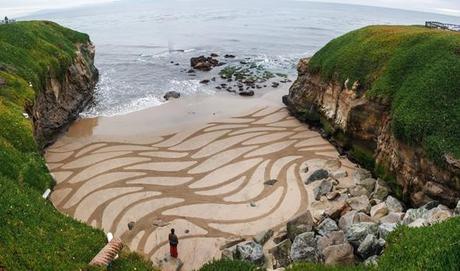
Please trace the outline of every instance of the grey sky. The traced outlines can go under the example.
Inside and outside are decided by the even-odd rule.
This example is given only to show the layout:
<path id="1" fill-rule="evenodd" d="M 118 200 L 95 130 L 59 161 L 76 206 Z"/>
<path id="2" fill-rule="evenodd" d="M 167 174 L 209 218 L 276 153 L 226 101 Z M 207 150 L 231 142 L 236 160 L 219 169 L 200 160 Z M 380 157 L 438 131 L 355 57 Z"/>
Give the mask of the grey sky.
<path id="1" fill-rule="evenodd" d="M 342 3 L 366 5 L 405 9 L 439 13 L 451 15 L 460 16 L 460 0 L 314 0 L 312 1 L 327 2 L 335 2 Z M 111 1 L 112 0 L 75 0 L 71 1 L 67 0 L 0 0 L 0 16 L 4 15 L 17 16 L 24 15 L 38 10 L 54 8 L 66 8 L 74 6 Z M 297 1 L 310 1 L 308 0 L 294 0 Z M 226 0 L 215 0 L 218 1 L 228 1 Z"/>

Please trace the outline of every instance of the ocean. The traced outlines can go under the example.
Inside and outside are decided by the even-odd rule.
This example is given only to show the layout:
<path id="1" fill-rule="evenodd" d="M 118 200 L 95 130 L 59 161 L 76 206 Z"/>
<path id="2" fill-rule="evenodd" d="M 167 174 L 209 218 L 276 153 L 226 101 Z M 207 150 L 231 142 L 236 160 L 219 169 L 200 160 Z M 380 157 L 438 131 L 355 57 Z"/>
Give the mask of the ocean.
<path id="1" fill-rule="evenodd" d="M 95 103 L 83 113 L 81 117 L 111 116 L 129 113 L 165 103 L 163 96 L 167 91 L 179 91 L 183 96 L 198 95 L 213 95 L 226 89 L 215 89 L 220 84 L 219 80 L 207 84 L 200 84 L 201 80 L 217 77 L 219 68 L 211 72 L 188 73 L 191 57 L 216 53 L 221 56 L 228 54 L 236 55 L 234 59 L 219 58 L 228 65 L 237 65 L 241 62 L 250 62 L 271 72 L 285 74 L 295 79 L 297 61 L 302 57 L 310 56 L 331 40 L 349 31 L 369 25 L 382 24 L 423 24 L 428 20 L 460 24 L 460 17 L 384 8 L 289 0 L 234 0 L 230 1 L 216 0 L 123 0 L 113 2 L 62 10 L 42 11 L 20 19 L 43 19 L 55 21 L 63 25 L 82 32 L 88 33 L 96 47 L 96 65 L 101 74 L 96 92 Z M 256 90 L 256 95 L 270 91 L 271 85 Z"/>

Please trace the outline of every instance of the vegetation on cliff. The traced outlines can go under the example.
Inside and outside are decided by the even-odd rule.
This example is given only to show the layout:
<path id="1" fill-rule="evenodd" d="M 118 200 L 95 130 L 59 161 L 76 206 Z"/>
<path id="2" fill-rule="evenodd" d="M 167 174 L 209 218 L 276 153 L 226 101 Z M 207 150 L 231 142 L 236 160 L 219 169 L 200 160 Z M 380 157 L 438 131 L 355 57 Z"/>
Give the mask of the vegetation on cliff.
<path id="1" fill-rule="evenodd" d="M 6 25 L 0 25 L 0 195 L 0 265 L 9 270 L 81 270 L 87 268 L 87 264 L 105 244 L 105 236 L 103 232 L 85 225 L 59 213 L 50 203 L 40 196 L 46 189 L 52 187 L 53 183 L 33 136 L 33 125 L 30 119 L 26 119 L 22 114 L 33 104 L 35 96 L 39 91 L 43 91 L 46 78 L 52 76 L 59 78 L 73 61 L 76 50 L 76 44 L 89 42 L 89 37 L 85 34 L 79 33 L 50 22 L 34 21 L 36 22 L 22 22 Z M 118 261 L 116 266 L 124 266 L 127 262 L 131 266 L 142 266 L 144 270 L 152 270 L 152 266 L 128 253 Z M 127 270 L 122 268 L 112 270 Z"/>
<path id="2" fill-rule="evenodd" d="M 417 26 L 370 26 L 347 34 L 334 40 L 328 44 L 315 55 L 309 63 L 310 71 L 314 73 L 320 73 L 324 80 L 336 80 L 344 84 L 348 78 L 350 86 L 357 80 L 360 84 L 360 90 L 367 90 L 366 96 L 372 99 L 379 99 L 386 103 L 391 103 L 393 132 L 398 138 L 411 145 L 421 145 L 432 160 L 443 165 L 446 153 L 460 160 L 460 34 L 455 32 L 435 30 Z"/>

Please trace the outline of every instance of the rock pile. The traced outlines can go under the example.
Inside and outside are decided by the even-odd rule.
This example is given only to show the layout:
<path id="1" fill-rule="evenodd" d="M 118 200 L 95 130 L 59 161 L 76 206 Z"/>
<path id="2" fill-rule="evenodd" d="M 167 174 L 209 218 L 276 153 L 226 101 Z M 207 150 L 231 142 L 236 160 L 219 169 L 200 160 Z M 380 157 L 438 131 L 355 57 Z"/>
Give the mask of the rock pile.
<path id="1" fill-rule="evenodd" d="M 191 63 L 191 67 L 197 70 L 204 71 L 209 71 L 213 69 L 215 67 L 220 65 L 219 61 L 212 56 L 208 57 L 202 56 L 198 56 L 200 57 L 192 57 L 190 61 Z"/>
<path id="2" fill-rule="evenodd" d="M 417 209 L 406 209 L 403 203 L 391 195 L 391 191 L 384 181 L 372 178 L 371 174 L 368 170 L 358 169 L 349 176 L 347 171 L 343 170 L 333 161 L 320 161 L 322 169 L 315 165 L 306 167 L 305 181 L 307 190 L 313 191 L 314 199 L 312 199 L 311 210 L 307 210 L 289 221 L 285 228 L 276 233 L 271 230 L 258 234 L 253 240 L 226 247 L 223 252 L 224 257 L 248 260 L 257 264 L 265 263 L 265 267 L 272 268 L 285 267 L 294 262 L 303 261 L 336 265 L 345 265 L 363 261 L 367 264 L 377 264 L 379 255 L 383 252 L 389 234 L 402 224 L 411 227 L 428 226 L 445 220 L 455 215 L 460 215 L 460 201 L 455 209 L 451 210 L 438 202 L 433 201 Z M 315 169 L 309 172 L 308 168 Z"/>

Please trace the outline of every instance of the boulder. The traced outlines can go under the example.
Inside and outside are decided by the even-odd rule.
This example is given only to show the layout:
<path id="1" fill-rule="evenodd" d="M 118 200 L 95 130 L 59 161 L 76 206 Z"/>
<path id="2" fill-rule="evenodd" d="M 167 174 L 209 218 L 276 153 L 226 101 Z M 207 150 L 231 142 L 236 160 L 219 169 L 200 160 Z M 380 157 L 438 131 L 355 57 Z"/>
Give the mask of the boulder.
<path id="1" fill-rule="evenodd" d="M 242 91 L 238 93 L 240 96 L 250 97 L 255 95 L 255 92 L 252 90 L 248 90 L 246 91 Z"/>
<path id="2" fill-rule="evenodd" d="M 347 177 L 348 175 L 347 171 L 343 169 L 338 169 L 340 170 L 337 170 L 331 173 L 331 177 L 333 177 L 335 179 L 339 179 Z"/>
<path id="3" fill-rule="evenodd" d="M 174 91 L 170 91 L 164 94 L 166 95 L 163 96 L 165 100 L 169 100 L 169 99 L 173 98 L 175 99 L 180 98 L 181 94 L 178 92 Z"/>
<path id="4" fill-rule="evenodd" d="M 366 178 L 357 182 L 357 184 L 365 188 L 370 194 L 373 190 L 374 191 L 377 180 L 376 180 L 372 178 Z"/>
<path id="5" fill-rule="evenodd" d="M 372 198 L 377 199 L 383 201 L 388 195 L 390 191 L 390 190 L 386 184 L 383 180 L 378 180 L 375 184 L 374 193 L 373 191 Z"/>
<path id="6" fill-rule="evenodd" d="M 401 202 L 391 195 L 386 198 L 385 202 L 390 212 L 392 212 L 399 213 L 404 211 L 404 207 Z"/>
<path id="7" fill-rule="evenodd" d="M 348 189 L 349 194 L 353 197 L 365 196 L 368 197 L 370 196 L 370 192 L 363 186 L 360 185 L 356 185 Z"/>
<path id="8" fill-rule="evenodd" d="M 313 189 L 313 193 L 315 198 L 315 200 L 320 200 L 321 196 L 325 195 L 332 190 L 333 184 L 331 180 L 327 179 L 323 179 L 319 185 Z"/>
<path id="9" fill-rule="evenodd" d="M 429 224 L 426 219 L 420 218 L 417 219 L 412 222 L 408 224 L 408 227 L 415 228 L 429 226 Z"/>
<path id="10" fill-rule="evenodd" d="M 316 263 L 320 261 L 320 254 L 317 248 L 316 240 L 314 232 L 305 232 L 295 237 L 294 241 L 291 247 L 290 256 L 292 261 L 303 261 Z"/>
<path id="11" fill-rule="evenodd" d="M 136 222 L 132 221 L 127 224 L 128 228 L 130 231 L 134 228 L 135 224 L 135 223 Z"/>
<path id="12" fill-rule="evenodd" d="M 352 246 L 347 242 L 342 244 L 334 245 L 328 247 L 324 249 L 322 254 L 323 254 L 325 264 L 332 265 L 346 265 L 353 264 L 354 262 L 354 250 Z"/>
<path id="13" fill-rule="evenodd" d="M 454 210 L 454 214 L 455 216 L 459 216 L 460 214 L 460 200 L 459 200 Z"/>
<path id="14" fill-rule="evenodd" d="M 439 206 L 427 211 L 426 215 L 425 213 L 425 218 L 428 223 L 430 225 L 444 221 L 453 216 L 453 215 L 452 211 L 445 206 L 441 205 L 439 205 Z"/>
<path id="15" fill-rule="evenodd" d="M 280 243 L 285 240 L 288 239 L 287 231 L 283 231 L 285 230 L 282 231 L 277 233 L 276 234 L 273 238 L 274 243 L 276 244 Z"/>
<path id="16" fill-rule="evenodd" d="M 385 240 L 381 239 L 382 238 L 378 239 L 374 234 L 368 234 L 358 247 L 357 253 L 362 259 L 366 259 L 370 257 L 375 255 L 379 255 L 382 251 L 385 245 Z"/>
<path id="17" fill-rule="evenodd" d="M 331 232 L 339 230 L 339 229 L 336 222 L 330 218 L 327 218 L 321 222 L 316 228 L 317 231 L 319 235 L 324 236 Z"/>
<path id="18" fill-rule="evenodd" d="M 257 234 L 253 237 L 253 240 L 257 243 L 261 245 L 263 245 L 273 236 L 274 232 L 272 229 L 268 229 L 270 230 L 263 231 Z"/>
<path id="19" fill-rule="evenodd" d="M 423 208 L 413 209 L 408 209 L 406 212 L 402 222 L 403 224 L 408 225 L 418 219 L 422 219 L 425 220 L 426 214 L 428 211 L 428 210 L 422 207 Z"/>
<path id="20" fill-rule="evenodd" d="M 373 219 L 377 220 L 385 216 L 389 213 L 389 211 L 385 202 L 382 202 L 372 207 L 370 211 L 370 214 Z"/>
<path id="21" fill-rule="evenodd" d="M 287 230 L 288 238 L 292 241 L 299 234 L 312 231 L 315 224 L 312 216 L 310 211 L 308 209 L 307 211 L 293 219 L 287 222 Z"/>
<path id="22" fill-rule="evenodd" d="M 364 213 L 356 211 L 351 211 L 343 215 L 339 220 L 339 228 L 343 230 L 345 230 L 353 224 L 363 222 L 374 222 L 374 220 L 370 217 Z"/>
<path id="23" fill-rule="evenodd" d="M 321 252 L 326 248 L 330 246 L 342 244 L 346 243 L 345 234 L 343 231 L 333 231 L 328 233 L 324 236 L 319 236 L 317 242 L 317 246 L 319 251 Z"/>
<path id="24" fill-rule="evenodd" d="M 340 195 L 340 193 L 336 191 L 334 191 L 327 193 L 326 196 L 327 199 L 332 201 L 333 200 L 339 197 Z"/>
<path id="25" fill-rule="evenodd" d="M 316 181 L 325 179 L 329 177 L 329 173 L 327 170 L 321 169 L 317 169 L 319 170 L 315 170 L 307 179 L 305 183 L 305 184 L 309 184 Z"/>
<path id="26" fill-rule="evenodd" d="M 367 178 L 370 178 L 372 176 L 370 172 L 367 170 L 360 168 L 356 170 L 352 173 L 352 180 L 356 183 Z"/>
<path id="27" fill-rule="evenodd" d="M 405 213 L 399 212 L 401 213 L 390 212 L 389 214 L 379 219 L 380 223 L 384 223 L 397 224 L 401 223 L 404 217 Z"/>
<path id="28" fill-rule="evenodd" d="M 275 268 L 279 268 L 288 266 L 291 262 L 290 257 L 291 248 L 292 244 L 291 240 L 287 239 L 278 244 L 274 247 L 269 250 L 270 254 L 274 255 L 273 256 L 273 267 Z"/>
<path id="29" fill-rule="evenodd" d="M 329 208 L 324 211 L 324 215 L 333 219 L 337 219 L 342 216 L 342 215 L 350 210 L 350 208 L 346 202 L 337 200 L 336 202 L 333 202 Z"/>
<path id="30" fill-rule="evenodd" d="M 379 256 L 375 255 L 370 257 L 364 261 L 364 265 L 368 267 L 374 267 L 378 266 L 378 257 Z"/>
<path id="31" fill-rule="evenodd" d="M 219 61 L 211 57 L 200 56 L 198 57 L 193 57 L 190 59 L 191 67 L 192 67 L 197 70 L 206 71 L 210 71 L 213 67 L 218 66 L 219 62 Z"/>
<path id="32" fill-rule="evenodd" d="M 250 241 L 236 245 L 236 249 L 235 258 L 248 261 L 259 265 L 263 263 L 264 262 L 264 258 L 263 247 L 259 244 L 253 241 Z"/>
<path id="33" fill-rule="evenodd" d="M 227 259 L 233 260 L 236 255 L 236 244 L 235 246 L 229 247 L 222 250 L 221 254 L 222 258 Z"/>
<path id="34" fill-rule="evenodd" d="M 348 199 L 347 202 L 348 204 L 352 209 L 353 210 L 365 212 L 367 213 L 369 211 L 370 205 L 369 199 L 367 196 L 363 195 L 364 196 L 353 197 Z"/>
<path id="35" fill-rule="evenodd" d="M 355 247 L 359 247 L 361 243 L 366 237 L 366 236 L 370 234 L 377 235 L 378 233 L 378 226 L 376 223 L 368 222 L 363 222 L 359 223 L 353 224 L 351 226 L 346 229 L 346 239 Z"/>
<path id="36" fill-rule="evenodd" d="M 226 54 L 225 56 L 224 54 L 224 58 L 235 58 L 235 56 L 230 54 Z"/>
<path id="37" fill-rule="evenodd" d="M 397 225 L 398 224 L 392 223 L 383 223 L 378 226 L 379 237 L 384 239 L 385 240 L 386 240 L 389 234 L 396 229 Z"/>

